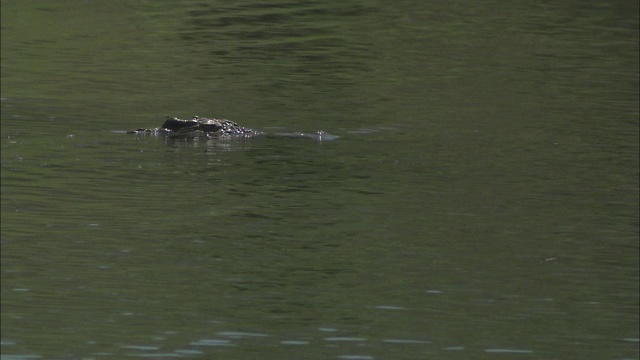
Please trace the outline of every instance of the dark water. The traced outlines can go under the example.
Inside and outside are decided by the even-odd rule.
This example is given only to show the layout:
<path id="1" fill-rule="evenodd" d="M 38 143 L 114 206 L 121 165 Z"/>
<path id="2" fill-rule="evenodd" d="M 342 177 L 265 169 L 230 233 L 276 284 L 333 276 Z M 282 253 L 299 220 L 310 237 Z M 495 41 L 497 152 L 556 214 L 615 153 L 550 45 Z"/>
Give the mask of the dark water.
<path id="1" fill-rule="evenodd" d="M 638 359 L 638 206 L 638 2 L 541 2 L 525 5 L 501 2 L 317 1 L 292 2 L 96 1 L 2 1 L 1 203 L 2 309 L 2 359 L 218 358 L 223 359 Z M 340 137 L 333 141 L 277 136 L 221 141 L 175 141 L 122 134 L 121 130 L 159 126 L 166 115 L 196 115 L 227 118 L 268 133 L 325 131 Z"/>

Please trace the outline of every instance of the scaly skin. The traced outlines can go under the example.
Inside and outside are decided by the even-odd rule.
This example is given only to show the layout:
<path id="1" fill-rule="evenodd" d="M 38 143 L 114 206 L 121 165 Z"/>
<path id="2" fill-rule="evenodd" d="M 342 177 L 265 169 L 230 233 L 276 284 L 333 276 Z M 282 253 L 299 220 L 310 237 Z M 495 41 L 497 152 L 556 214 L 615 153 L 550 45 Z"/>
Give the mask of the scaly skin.
<path id="1" fill-rule="evenodd" d="M 174 117 L 168 117 L 160 128 L 152 129 L 146 129 L 142 128 L 134 131 L 129 131 L 129 133 L 140 134 L 165 135 L 173 136 L 180 135 L 191 135 L 193 136 L 204 135 L 208 137 L 221 137 L 236 136 L 247 137 L 257 134 L 254 130 L 242 127 L 232 121 L 224 119 L 217 119 L 201 118 L 195 116 L 189 120 L 185 120 Z"/>
<path id="2" fill-rule="evenodd" d="M 239 137 L 252 137 L 258 135 L 265 135 L 264 133 L 243 127 L 232 121 L 224 119 L 199 118 L 197 115 L 191 119 L 185 120 L 174 117 L 168 117 L 160 128 L 150 129 L 142 128 L 126 132 L 131 134 L 161 136 L 174 137 L 180 138 L 184 137 L 189 138 L 196 138 L 203 137 L 209 139 Z M 314 133 L 302 133 L 298 132 L 292 133 L 276 133 L 271 136 L 278 136 L 300 138 L 311 138 L 320 141 L 337 139 L 338 137 L 333 135 L 327 134 L 321 130 Z"/>

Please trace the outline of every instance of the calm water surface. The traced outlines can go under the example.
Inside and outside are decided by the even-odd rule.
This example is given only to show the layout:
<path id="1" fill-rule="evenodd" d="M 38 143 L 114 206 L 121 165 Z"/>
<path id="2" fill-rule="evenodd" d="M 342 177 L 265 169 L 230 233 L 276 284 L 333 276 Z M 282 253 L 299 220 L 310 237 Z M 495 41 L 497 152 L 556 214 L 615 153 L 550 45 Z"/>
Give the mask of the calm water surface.
<path id="1" fill-rule="evenodd" d="M 1 201 L 2 316 L 1 359 L 229 358 L 233 359 L 639 359 L 638 277 L 638 4 L 634 2 L 540 2 L 526 6 L 501 2 L 444 2 L 312 1 L 300 2 L 90 1 L 2 2 Z M 126 135 L 121 130 L 159 126 L 166 115 L 185 117 L 196 115 L 228 118 L 269 135 L 250 139 L 188 141 Z M 339 137 L 330 141 L 276 135 L 321 130 Z"/>

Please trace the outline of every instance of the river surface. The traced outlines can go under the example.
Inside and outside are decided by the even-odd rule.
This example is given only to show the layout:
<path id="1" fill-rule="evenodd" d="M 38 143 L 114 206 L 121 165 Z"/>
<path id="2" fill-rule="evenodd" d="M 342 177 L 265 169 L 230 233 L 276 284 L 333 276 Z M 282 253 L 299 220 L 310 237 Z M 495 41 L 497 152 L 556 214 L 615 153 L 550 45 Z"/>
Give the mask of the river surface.
<path id="1" fill-rule="evenodd" d="M 524 2 L 476 1 L 109 1 L 2 1 L 1 202 L 1 360 L 166 358 L 227 359 L 639 359 L 638 5 L 636 1 Z M 177 140 L 125 134 L 123 130 L 158 127 L 167 115 L 228 118 L 267 135 L 248 139 Z M 336 138 L 322 140 L 287 134 L 312 133 L 321 129 Z"/>

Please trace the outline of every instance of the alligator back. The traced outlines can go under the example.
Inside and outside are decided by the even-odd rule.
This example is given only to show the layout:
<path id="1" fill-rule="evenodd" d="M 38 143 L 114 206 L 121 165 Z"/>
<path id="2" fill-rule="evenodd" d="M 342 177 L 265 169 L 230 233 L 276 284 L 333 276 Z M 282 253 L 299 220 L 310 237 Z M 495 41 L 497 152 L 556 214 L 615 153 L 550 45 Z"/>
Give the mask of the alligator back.
<path id="1" fill-rule="evenodd" d="M 243 127 L 232 121 L 224 119 L 218 119 L 202 118 L 195 116 L 191 119 L 185 120 L 174 117 L 168 117 L 160 128 L 150 129 L 141 128 L 130 132 L 128 133 L 178 136 L 182 135 L 216 137 L 236 136 L 247 137 L 257 134 L 254 130 Z"/>

